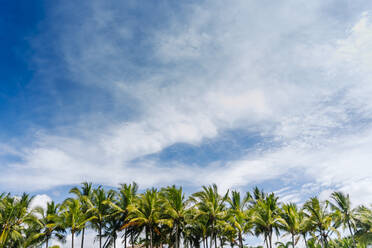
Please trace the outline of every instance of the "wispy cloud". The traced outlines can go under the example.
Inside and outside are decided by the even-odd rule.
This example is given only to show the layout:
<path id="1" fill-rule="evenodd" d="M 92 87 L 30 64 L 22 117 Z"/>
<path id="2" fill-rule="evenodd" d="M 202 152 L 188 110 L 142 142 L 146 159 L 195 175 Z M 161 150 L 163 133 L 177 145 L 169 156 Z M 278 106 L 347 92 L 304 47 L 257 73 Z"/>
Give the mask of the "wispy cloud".
<path id="1" fill-rule="evenodd" d="M 285 179 L 289 176 L 301 184 L 312 182 L 326 188 L 348 190 L 362 203 L 361 196 L 372 183 L 371 159 L 372 133 L 370 126 L 372 118 L 371 84 L 372 44 L 372 22 L 367 12 L 359 12 L 342 22 L 327 11 L 328 6 L 322 1 L 275 3 L 269 6 L 245 1 L 234 1 L 229 5 L 216 1 L 182 6 L 179 17 L 169 5 L 169 14 L 158 23 L 138 22 L 126 16 L 129 9 L 142 6 L 112 6 L 93 1 L 77 16 L 72 6 L 62 6 L 57 12 L 64 17 L 67 12 L 72 12 L 72 19 L 57 22 L 62 35 L 58 36 L 56 42 L 60 62 L 66 72 L 65 77 L 77 84 L 107 92 L 115 108 L 110 113 L 110 120 L 105 119 L 108 113 L 89 119 L 68 127 L 61 126 L 55 134 L 45 129 L 35 137 L 35 142 L 18 147 L 21 162 L 9 163 L 0 177 L 2 187 L 35 190 L 76 183 L 86 180 L 112 185 L 125 181 L 137 180 L 143 187 L 180 182 L 190 186 L 217 182 L 222 188 L 239 187 L 276 179 L 279 188 L 295 186 Z M 217 161 L 200 165 L 144 159 L 148 155 L 157 153 L 179 142 L 199 146 L 208 139 L 218 139 L 224 130 L 244 129 L 261 137 L 259 149 L 248 151 L 239 158 L 229 161 Z M 322 190 L 321 189 L 290 189 L 286 199 L 300 202 L 302 192 Z M 48 77 L 49 66 L 44 64 L 39 69 L 44 77 Z M 120 106 L 129 109 L 125 119 L 121 115 Z M 88 124 L 96 121 L 100 126 L 90 129 Z M 60 15 L 51 15 L 51 23 Z"/>

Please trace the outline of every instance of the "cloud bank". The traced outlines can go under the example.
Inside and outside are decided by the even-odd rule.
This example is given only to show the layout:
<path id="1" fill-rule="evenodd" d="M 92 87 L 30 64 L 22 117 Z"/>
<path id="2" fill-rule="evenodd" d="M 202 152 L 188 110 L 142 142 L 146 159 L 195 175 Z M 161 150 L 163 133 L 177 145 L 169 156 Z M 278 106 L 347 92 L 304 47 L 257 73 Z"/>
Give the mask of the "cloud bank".
<path id="1" fill-rule="evenodd" d="M 365 195 L 372 194 L 372 169 L 370 165 L 372 142 L 372 83 L 372 20 L 367 9 L 358 8 L 350 14 L 342 3 L 338 7 L 342 17 L 331 12 L 332 5 L 323 1 L 274 3 L 268 5 L 246 1 L 233 1 L 227 5 L 221 1 L 209 1 L 185 4 L 176 7 L 164 1 L 159 5 L 167 11 L 167 15 L 155 8 L 152 17 L 143 17 L 149 10 L 135 2 L 120 5 L 92 1 L 87 4 L 73 6 L 63 3 L 50 14 L 49 31 L 58 33 L 55 43 L 59 67 L 63 68 L 64 78 L 78 86 L 109 94 L 108 110 L 91 115 L 85 112 L 75 113 L 81 117 L 69 125 L 60 125 L 52 130 L 39 130 L 33 137 L 33 141 L 21 145 L 3 144 L 6 154 L 16 150 L 17 161 L 7 161 L 0 176 L 1 187 L 13 190 L 44 190 L 59 186 L 76 184 L 86 180 L 113 186 L 123 182 L 137 181 L 142 187 L 170 184 L 182 184 L 192 187 L 216 182 L 222 188 L 242 188 L 271 181 L 277 189 L 288 187 L 282 193 L 287 200 L 300 201 L 304 195 L 338 189 L 347 191 L 354 197 L 356 203 L 362 203 Z M 261 137 L 253 146 L 242 146 L 238 157 L 227 161 L 218 160 L 188 164 L 181 161 L 186 154 L 179 154 L 180 159 L 167 160 L 155 159 L 150 156 L 178 144 L 185 144 L 196 149 L 206 143 L 222 139 L 225 131 L 240 130 Z M 57 68 L 38 59 L 39 80 L 55 80 L 54 84 L 61 84 L 52 76 Z"/>

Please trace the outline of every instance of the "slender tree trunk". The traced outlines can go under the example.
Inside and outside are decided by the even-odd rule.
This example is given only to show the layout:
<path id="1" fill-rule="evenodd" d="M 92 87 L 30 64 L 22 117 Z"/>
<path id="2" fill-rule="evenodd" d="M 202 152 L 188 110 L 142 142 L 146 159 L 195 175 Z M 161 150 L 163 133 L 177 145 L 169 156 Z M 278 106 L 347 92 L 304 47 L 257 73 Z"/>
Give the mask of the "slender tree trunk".
<path id="1" fill-rule="evenodd" d="M 99 248 L 102 248 L 102 227 L 100 222 L 99 227 Z"/>
<path id="2" fill-rule="evenodd" d="M 84 246 L 84 240 L 85 230 L 85 226 L 82 230 L 81 244 L 81 248 L 85 247 Z"/>
<path id="3" fill-rule="evenodd" d="M 147 226 L 145 232 L 146 232 L 145 236 L 146 234 L 145 242 L 146 240 L 146 248 L 148 248 L 149 243 L 148 234 L 148 229 Z"/>
<path id="4" fill-rule="evenodd" d="M 150 248 L 153 248 L 153 233 L 151 228 L 150 231 Z"/>
<path id="5" fill-rule="evenodd" d="M 269 236 L 269 242 L 270 246 L 268 247 L 272 248 L 272 233 L 270 233 Z"/>
<path id="6" fill-rule="evenodd" d="M 135 245 L 134 244 L 134 230 L 132 230 L 131 233 L 131 246 Z"/>
<path id="7" fill-rule="evenodd" d="M 116 235 L 114 238 L 114 248 L 116 248 Z"/>
<path id="8" fill-rule="evenodd" d="M 212 221 L 212 227 L 210 241 L 210 248 L 212 248 L 214 235 L 214 224 Z"/>
<path id="9" fill-rule="evenodd" d="M 326 235 L 324 231 L 322 232 L 321 233 L 321 234 L 323 242 L 321 243 L 323 243 L 323 247 L 326 248 L 328 247 L 328 243 Z"/>
<path id="10" fill-rule="evenodd" d="M 74 248 L 74 232 L 70 233 L 72 234 L 72 246 L 70 247 Z"/>
<path id="11" fill-rule="evenodd" d="M 353 247 L 356 248 L 357 246 L 356 245 L 355 236 L 354 238 L 354 233 L 352 231 L 350 222 L 348 220 L 348 225 L 349 231 L 353 241 Z"/>
<path id="12" fill-rule="evenodd" d="M 295 247 L 295 238 L 293 232 L 292 234 L 292 244 L 293 248 Z"/>
<path id="13" fill-rule="evenodd" d="M 264 246 L 265 244 L 267 248 L 269 248 L 267 235 L 266 233 L 264 236 Z"/>
<path id="14" fill-rule="evenodd" d="M 303 234 L 303 238 L 305 243 L 305 247 L 308 248 L 306 236 L 306 234 Z"/>
<path id="15" fill-rule="evenodd" d="M 48 242 L 49 238 L 47 236 L 46 241 L 46 248 L 48 248 Z"/>
<path id="16" fill-rule="evenodd" d="M 243 248 L 243 244 L 242 235 L 241 231 L 239 229 L 239 244 L 240 248 Z"/>
<path id="17" fill-rule="evenodd" d="M 175 248 L 179 248 L 179 228 L 177 224 L 176 229 L 176 244 Z"/>
<path id="18" fill-rule="evenodd" d="M 124 240 L 124 248 L 127 248 L 127 229 L 125 229 Z"/>

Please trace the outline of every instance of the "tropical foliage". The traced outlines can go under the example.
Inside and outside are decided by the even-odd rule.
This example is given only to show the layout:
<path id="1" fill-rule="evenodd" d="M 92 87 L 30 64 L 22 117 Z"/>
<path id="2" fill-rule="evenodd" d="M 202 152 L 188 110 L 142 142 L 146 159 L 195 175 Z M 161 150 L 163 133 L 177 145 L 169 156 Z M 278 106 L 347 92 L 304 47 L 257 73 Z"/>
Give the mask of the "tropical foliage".
<path id="1" fill-rule="evenodd" d="M 289 202 L 281 202 L 278 196 L 273 193 L 266 193 L 255 187 L 252 192 L 243 193 L 236 191 L 219 192 L 216 185 L 204 186 L 201 191 L 191 194 L 187 197 L 182 187 L 170 186 L 159 189 L 153 188 L 138 192 L 138 184 L 121 184 L 117 190 L 106 190 L 101 186 L 95 187 L 90 183 L 84 183 L 79 187 L 75 187 L 70 190 L 71 196 L 61 203 L 50 202 L 44 207 L 31 207 L 33 198 L 29 195 L 15 196 L 8 194 L 0 194 L 0 248 L 48 247 L 56 241 L 65 243 L 68 235 L 68 247 L 97 247 L 101 248 L 118 247 L 172 247 L 176 248 L 185 247 L 206 248 L 229 247 L 251 247 L 253 236 L 261 237 L 263 248 L 280 247 L 337 248 L 364 248 L 372 243 L 372 206 L 358 206 L 353 208 L 348 194 L 335 191 L 327 201 L 322 201 L 316 196 L 299 205 Z M 88 243 L 86 237 L 87 231 L 96 233 L 95 244 Z"/>

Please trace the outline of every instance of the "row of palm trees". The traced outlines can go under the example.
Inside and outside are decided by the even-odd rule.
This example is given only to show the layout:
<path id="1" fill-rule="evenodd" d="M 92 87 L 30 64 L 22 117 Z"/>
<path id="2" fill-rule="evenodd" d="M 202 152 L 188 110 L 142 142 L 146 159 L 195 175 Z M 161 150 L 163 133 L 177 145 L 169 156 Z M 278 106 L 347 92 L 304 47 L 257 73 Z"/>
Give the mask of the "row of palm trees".
<path id="1" fill-rule="evenodd" d="M 243 194 L 237 191 L 227 191 L 224 195 L 219 193 L 216 185 L 204 186 L 202 190 L 187 197 L 181 187 L 171 186 L 159 189 L 151 188 L 139 194 L 137 183 L 123 184 L 116 190 L 106 190 L 100 186 L 94 188 L 91 183 L 84 183 L 79 187 L 75 187 L 70 190 L 73 197 L 68 198 L 60 204 L 49 202 L 46 207 L 30 207 L 33 198 L 26 193 L 19 197 L 8 194 L 0 194 L 0 247 L 48 247 L 52 240 L 66 241 L 66 235 L 71 234 L 71 247 L 92 247 L 92 244 L 86 244 L 85 238 L 87 230 L 96 232 L 96 238 L 99 248 L 116 247 L 118 238 L 122 241 L 120 247 L 175 247 L 215 248 L 228 246 L 242 248 L 247 246 L 249 235 L 262 237 L 264 247 L 300 247 L 300 244 L 305 244 L 307 248 L 328 248 L 345 247 L 362 248 L 372 243 L 372 209 L 366 206 L 352 208 L 349 196 L 341 192 L 334 192 L 328 201 L 320 201 L 318 197 L 311 198 L 300 207 L 293 203 L 281 203 L 275 193 L 266 193 L 256 187 L 253 191 Z M 279 238 L 289 242 L 278 242 Z"/>

